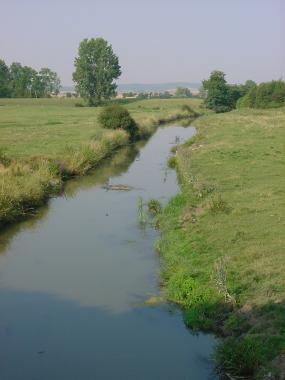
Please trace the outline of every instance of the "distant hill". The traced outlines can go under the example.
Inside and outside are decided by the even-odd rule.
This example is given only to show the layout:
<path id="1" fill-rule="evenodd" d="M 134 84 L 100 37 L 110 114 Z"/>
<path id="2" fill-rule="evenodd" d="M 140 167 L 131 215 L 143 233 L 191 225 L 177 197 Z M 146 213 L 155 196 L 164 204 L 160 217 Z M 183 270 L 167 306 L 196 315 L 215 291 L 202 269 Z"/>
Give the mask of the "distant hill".
<path id="1" fill-rule="evenodd" d="M 199 89 L 201 85 L 200 83 L 182 82 L 170 82 L 168 83 L 154 83 L 146 84 L 140 83 L 122 84 L 118 84 L 118 89 L 116 90 L 120 93 L 127 92 L 137 92 L 135 93 L 144 92 L 161 92 L 173 90 L 177 88 L 178 87 L 183 87 L 193 89 Z M 62 91 L 70 92 L 74 91 L 74 86 L 62 86 Z"/>

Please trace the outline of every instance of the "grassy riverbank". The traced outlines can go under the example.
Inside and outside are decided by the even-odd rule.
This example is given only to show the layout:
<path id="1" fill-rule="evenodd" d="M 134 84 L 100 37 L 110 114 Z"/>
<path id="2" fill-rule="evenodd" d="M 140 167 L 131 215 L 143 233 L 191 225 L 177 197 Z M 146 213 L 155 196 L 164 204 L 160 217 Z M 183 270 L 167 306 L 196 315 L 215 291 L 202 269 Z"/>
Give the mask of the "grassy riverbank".
<path id="1" fill-rule="evenodd" d="M 277 110 L 241 110 L 224 114 L 203 116 L 194 122 L 198 132 L 194 139 L 177 150 L 176 163 L 181 181 L 182 192 L 172 199 L 160 218 L 162 237 L 157 247 L 164 259 L 163 281 L 168 299 L 179 304 L 185 309 L 185 323 L 193 328 L 217 332 L 224 337 L 216 349 L 216 359 L 219 366 L 233 378 L 278 379 L 285 370 L 285 254 L 285 200 L 284 196 L 285 180 L 285 108 Z"/>
<path id="2" fill-rule="evenodd" d="M 128 143 L 128 135 L 122 130 L 113 131 L 102 129 L 97 121 L 100 108 L 81 107 L 83 101 L 76 99 L 0 99 L 0 226 L 26 215 L 33 213 L 36 207 L 42 204 L 52 195 L 61 189 L 63 180 L 73 175 L 82 175 L 100 163 L 102 159 L 109 155 L 116 149 Z M 181 108 L 185 103 L 197 110 L 201 102 L 190 99 L 172 99 L 170 100 L 148 100 L 132 102 L 126 105 L 138 125 L 142 137 L 150 135 L 159 124 L 185 117 L 189 114 Z"/>

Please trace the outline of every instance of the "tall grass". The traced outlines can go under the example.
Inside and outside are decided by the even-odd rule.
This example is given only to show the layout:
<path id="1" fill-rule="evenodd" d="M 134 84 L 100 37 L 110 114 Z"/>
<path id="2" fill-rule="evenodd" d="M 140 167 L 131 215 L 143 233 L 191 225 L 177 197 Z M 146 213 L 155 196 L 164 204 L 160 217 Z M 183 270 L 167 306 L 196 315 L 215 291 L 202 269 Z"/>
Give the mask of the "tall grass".
<path id="1" fill-rule="evenodd" d="M 117 148 L 127 144 L 128 140 L 128 136 L 126 132 L 120 130 L 118 131 L 111 131 L 105 134 L 101 141 L 94 141 L 88 144 L 81 144 L 76 148 L 67 146 L 60 160 L 45 159 L 41 158 L 30 160 L 9 160 L 10 164 L 5 166 L 0 163 L 0 226 L 18 219 L 19 218 L 35 212 L 36 207 L 43 204 L 51 195 L 57 193 L 61 188 L 63 181 L 71 176 L 82 175 L 101 162 L 106 156 L 111 154 Z"/>

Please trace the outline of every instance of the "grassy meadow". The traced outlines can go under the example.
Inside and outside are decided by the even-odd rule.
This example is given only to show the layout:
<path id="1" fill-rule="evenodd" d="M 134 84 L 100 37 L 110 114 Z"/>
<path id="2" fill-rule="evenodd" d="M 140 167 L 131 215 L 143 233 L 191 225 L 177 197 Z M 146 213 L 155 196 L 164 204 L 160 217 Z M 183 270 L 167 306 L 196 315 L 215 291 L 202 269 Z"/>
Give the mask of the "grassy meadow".
<path id="1" fill-rule="evenodd" d="M 0 99 L 0 226 L 5 223 L 14 221 L 20 217 L 31 213 L 50 196 L 61 188 L 63 179 L 76 175 L 82 175 L 95 166 L 103 159 L 121 146 L 128 144 L 128 136 L 123 130 L 107 130 L 100 127 L 97 119 L 101 107 L 84 107 L 81 99 L 52 98 L 50 99 Z M 137 123 L 142 137 L 149 136 L 159 124 L 189 116 L 187 111 L 181 109 L 182 105 L 186 104 L 198 110 L 200 102 L 194 99 L 181 99 L 161 100 L 130 101 L 126 106 Z"/>
<path id="2" fill-rule="evenodd" d="M 230 376 L 224 378 L 253 379 L 278 379 L 285 375 L 285 257 L 284 253 L 285 239 L 285 145 L 285 108 L 267 110 L 238 110 L 223 114 L 209 114 L 196 119 L 193 124 L 197 129 L 197 135 L 183 146 L 179 147 L 175 155 L 175 160 L 181 183 L 182 192 L 172 199 L 158 220 L 163 236 L 156 247 L 164 259 L 163 281 L 167 298 L 183 307 L 186 324 L 194 328 L 218 332 L 224 338 L 216 349 L 217 364 Z"/>

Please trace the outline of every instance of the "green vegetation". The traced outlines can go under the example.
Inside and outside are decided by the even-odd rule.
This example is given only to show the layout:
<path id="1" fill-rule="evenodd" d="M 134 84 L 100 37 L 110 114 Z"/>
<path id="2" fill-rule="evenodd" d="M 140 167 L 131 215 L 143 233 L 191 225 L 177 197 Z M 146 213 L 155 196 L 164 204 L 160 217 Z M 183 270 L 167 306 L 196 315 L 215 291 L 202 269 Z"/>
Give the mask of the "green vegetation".
<path id="1" fill-rule="evenodd" d="M 227 112 L 235 108 L 237 103 L 238 99 L 245 95 L 252 87 L 255 87 L 255 82 L 249 80 L 243 85 L 228 85 L 225 79 L 225 74 L 220 71 L 213 71 L 211 74 L 209 79 L 203 81 L 203 86 L 201 90 L 202 94 L 201 95 L 204 99 L 204 103 L 207 108 L 212 110 L 218 113 Z"/>
<path id="2" fill-rule="evenodd" d="M 121 70 L 118 58 L 114 53 L 111 45 L 108 45 L 108 42 L 102 38 L 93 39 L 85 39 L 81 42 L 79 47 L 78 56 L 75 60 L 75 71 L 73 75 L 73 80 L 77 83 L 76 88 L 78 93 L 87 100 L 90 106 L 100 104 L 102 100 L 109 99 L 115 95 L 116 85 L 113 81 L 121 75 Z"/>
<path id="3" fill-rule="evenodd" d="M 285 204 L 284 199 L 285 173 L 285 108 L 270 110 L 240 110 L 218 115 L 210 114 L 201 117 L 194 122 L 198 132 L 194 138 L 179 148 L 176 154 L 176 163 L 183 191 L 173 198 L 158 219 L 162 234 L 156 247 L 164 259 L 163 279 L 165 292 L 168 299 L 182 306 L 186 324 L 192 328 L 216 332 L 224 337 L 217 346 L 216 357 L 218 368 L 234 377 L 261 379 L 270 372 L 274 376 L 284 369 L 285 331 L 285 284 L 284 280 L 285 264 L 284 250 Z"/>
<path id="4" fill-rule="evenodd" d="M 153 215 L 157 215 L 161 213 L 162 209 L 161 203 L 157 200 L 156 199 L 152 199 L 148 201 L 148 205 L 147 203 L 149 213 L 151 213 Z"/>
<path id="5" fill-rule="evenodd" d="M 175 95 L 176 97 L 181 98 L 187 98 L 192 97 L 192 95 L 191 91 L 187 88 L 182 87 L 178 87 L 176 90 Z"/>
<path id="6" fill-rule="evenodd" d="M 8 98 L 12 97 L 35 98 L 47 97 L 54 93 L 58 93 L 60 88 L 60 81 L 56 73 L 47 68 L 43 68 L 38 72 L 30 67 L 20 65 L 22 64 L 16 62 L 12 63 L 10 67 L 7 66 L 4 61 L 0 59 L 0 98 Z"/>
<path id="7" fill-rule="evenodd" d="M 273 108 L 280 107 L 285 105 L 285 83 L 280 80 L 276 81 L 272 81 L 267 83 L 262 83 L 257 86 L 253 86 L 247 94 L 238 100 L 237 105 L 238 108 L 248 107 L 253 108 Z"/>
<path id="8" fill-rule="evenodd" d="M 267 82 L 269 83 L 262 83 L 258 85 L 254 82 L 250 80 L 246 81 L 244 85 L 228 85 L 225 79 L 225 74 L 220 71 L 213 71 L 211 74 L 209 79 L 203 81 L 203 86 L 201 92 L 201 97 L 204 98 L 205 107 L 218 113 L 227 112 L 233 109 L 246 107 L 251 108 L 257 108 L 261 109 L 268 108 L 275 108 L 285 106 L 285 84 L 282 80 Z"/>
<path id="9" fill-rule="evenodd" d="M 129 134 L 131 141 L 135 141 L 138 137 L 139 129 L 134 120 L 127 109 L 117 104 L 113 104 L 103 108 L 99 115 L 99 122 L 103 128 L 114 129 L 121 129 L 125 131 Z"/>
<path id="10" fill-rule="evenodd" d="M 146 226 L 147 220 L 146 214 L 144 210 L 144 205 L 142 197 L 139 197 L 138 200 L 138 218 L 140 227 L 144 228 Z"/>
<path id="11" fill-rule="evenodd" d="M 101 162 L 103 158 L 109 155 L 118 147 L 128 144 L 129 139 L 127 133 L 121 129 L 109 130 L 101 127 L 98 118 L 101 107 L 75 107 L 76 103 L 83 104 L 81 99 L 52 99 L 0 99 L 0 225 L 16 220 L 21 217 L 35 212 L 36 207 L 42 204 L 53 194 L 61 189 L 64 180 L 75 175 L 82 175 Z M 187 104 L 197 111 L 201 102 L 197 100 L 185 100 L 172 99 L 170 100 L 149 100 L 137 101 L 126 105 L 126 106 L 139 129 L 140 136 L 149 136 L 159 124 L 181 118 L 192 117 L 190 112 L 181 110 L 182 104 Z"/>

